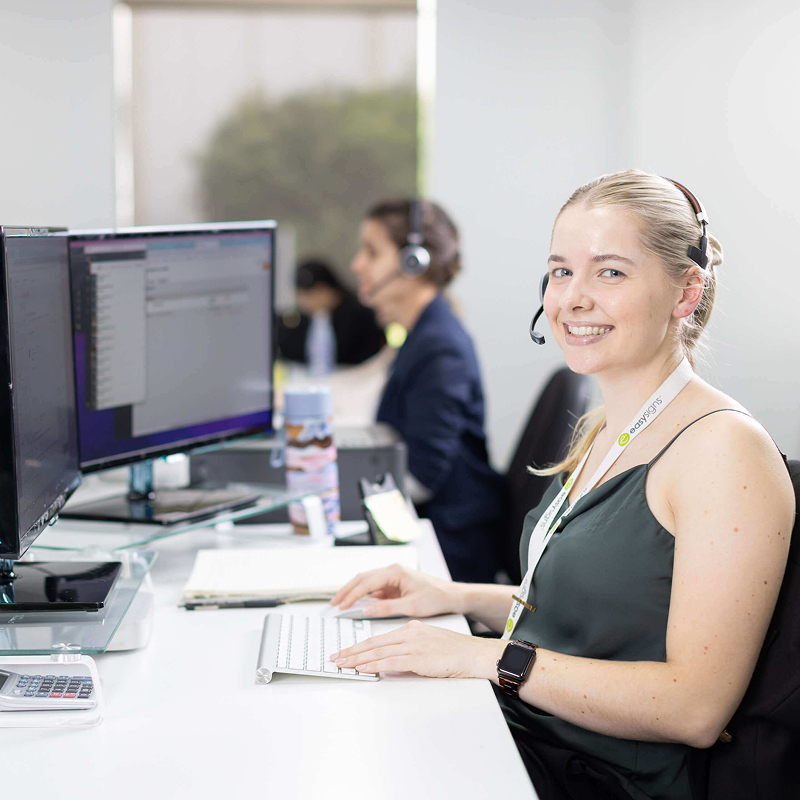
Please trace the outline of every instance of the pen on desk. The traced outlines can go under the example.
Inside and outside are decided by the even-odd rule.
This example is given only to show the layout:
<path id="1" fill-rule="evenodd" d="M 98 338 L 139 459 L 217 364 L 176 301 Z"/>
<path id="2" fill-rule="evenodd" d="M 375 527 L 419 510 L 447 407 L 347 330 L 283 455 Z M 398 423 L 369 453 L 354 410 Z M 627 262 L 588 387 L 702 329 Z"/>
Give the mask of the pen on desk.
<path id="1" fill-rule="evenodd" d="M 273 598 L 271 599 L 256 599 L 235 601 L 193 602 L 189 601 L 181 605 L 188 610 L 209 609 L 253 608 L 269 608 L 278 606 L 283 604 L 288 601 Z"/>
<path id="2" fill-rule="evenodd" d="M 270 608 L 289 603 L 309 601 L 327 601 L 331 599 L 332 594 L 312 594 L 310 595 L 300 595 L 292 597 L 274 598 L 262 598 L 254 597 L 236 600 L 208 599 L 188 600 L 178 605 L 188 610 L 209 609 L 254 608 Z"/>

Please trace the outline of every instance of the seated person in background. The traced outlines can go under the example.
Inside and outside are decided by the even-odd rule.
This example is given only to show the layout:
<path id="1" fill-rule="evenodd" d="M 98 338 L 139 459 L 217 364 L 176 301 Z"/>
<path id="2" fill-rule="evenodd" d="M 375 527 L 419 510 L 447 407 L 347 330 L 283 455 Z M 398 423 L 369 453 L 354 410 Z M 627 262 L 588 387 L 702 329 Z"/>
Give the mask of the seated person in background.
<path id="1" fill-rule="evenodd" d="M 548 471 L 556 477 L 539 506 L 526 516 L 521 545 L 523 584 L 519 589 L 449 583 L 396 567 L 358 575 L 331 600 L 342 608 L 373 592 L 373 616 L 401 613 L 421 617 L 460 611 L 505 634 L 502 640 L 465 636 L 413 621 L 391 633 L 374 637 L 333 657 L 339 665 L 371 672 L 407 670 L 430 676 L 487 678 L 504 688 L 497 696 L 541 800 L 556 798 L 691 799 L 687 768 L 688 747 L 710 748 L 737 709 L 750 680 L 773 612 L 785 568 L 794 513 L 794 495 L 787 468 L 770 436 L 739 404 L 692 373 L 693 351 L 712 309 L 721 252 L 694 197 L 664 178 L 634 170 L 603 176 L 578 189 L 560 211 L 552 233 L 544 311 L 571 370 L 596 376 L 605 405 L 594 419 L 584 424 L 565 461 Z"/>
<path id="2" fill-rule="evenodd" d="M 360 364 L 375 355 L 385 344 L 383 329 L 377 324 L 374 312 L 360 303 L 352 292 L 343 285 L 328 264 L 318 258 L 302 261 L 297 267 L 295 277 L 296 295 L 299 311 L 286 312 L 278 321 L 277 342 L 281 356 L 289 360 L 309 363 L 309 336 L 314 318 L 319 317 L 332 326 L 335 345 L 333 363 L 349 365 Z"/>
<path id="3" fill-rule="evenodd" d="M 374 308 L 381 324 L 400 323 L 408 333 L 392 367 L 377 412 L 377 421 L 390 424 L 407 444 L 409 473 L 406 480 L 419 514 L 432 521 L 451 575 L 458 581 L 492 581 L 498 568 L 497 543 L 505 510 L 503 481 L 489 466 L 484 428 L 484 399 L 479 369 L 472 341 L 441 292 L 461 268 L 458 235 L 454 224 L 442 209 L 432 202 L 401 200 L 380 203 L 370 209 L 360 228 L 359 247 L 351 266 L 358 278 L 360 300 Z M 412 211 L 419 216 L 420 243 L 429 256 L 429 266 L 415 275 L 401 269 L 401 251 L 410 239 Z"/>

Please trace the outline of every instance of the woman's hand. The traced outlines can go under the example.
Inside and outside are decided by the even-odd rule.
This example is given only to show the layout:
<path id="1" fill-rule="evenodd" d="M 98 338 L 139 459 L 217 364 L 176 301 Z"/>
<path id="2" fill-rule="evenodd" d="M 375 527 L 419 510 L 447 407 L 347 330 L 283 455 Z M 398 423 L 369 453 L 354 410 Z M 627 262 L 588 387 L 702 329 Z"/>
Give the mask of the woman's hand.
<path id="1" fill-rule="evenodd" d="M 473 637 L 413 620 L 393 631 L 373 637 L 329 657 L 341 668 L 354 668 L 362 672 L 374 673 L 383 672 L 411 672 L 428 677 L 489 678 L 496 678 L 496 663 L 502 654 L 507 642 L 497 639 Z"/>
<path id="2" fill-rule="evenodd" d="M 360 599 L 369 595 L 370 599 L 364 610 L 365 616 L 382 617 L 401 615 L 412 617 L 428 617 L 442 614 L 459 612 L 459 585 L 395 565 L 358 574 L 335 594 L 330 603 L 344 611 Z"/>

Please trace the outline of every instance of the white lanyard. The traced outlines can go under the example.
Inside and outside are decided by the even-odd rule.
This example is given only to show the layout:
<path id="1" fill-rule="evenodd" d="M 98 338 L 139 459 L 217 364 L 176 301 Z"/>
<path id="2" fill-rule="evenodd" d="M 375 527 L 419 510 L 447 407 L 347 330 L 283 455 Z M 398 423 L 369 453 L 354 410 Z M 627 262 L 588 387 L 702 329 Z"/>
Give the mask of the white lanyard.
<path id="1" fill-rule="evenodd" d="M 658 416 L 692 379 L 693 371 L 685 356 L 680 364 L 645 402 L 625 430 L 616 440 L 598 468 L 572 504 L 556 519 L 556 514 L 561 509 L 591 452 L 591 446 L 554 500 L 541 516 L 530 537 L 528 559 L 528 569 L 520 586 L 518 597 L 523 601 L 527 601 L 533 574 L 546 547 L 562 519 L 570 514 L 579 500 L 592 489 L 615 462 L 631 441 Z M 504 640 L 510 638 L 524 607 L 521 601 L 515 599 L 503 635 Z"/>

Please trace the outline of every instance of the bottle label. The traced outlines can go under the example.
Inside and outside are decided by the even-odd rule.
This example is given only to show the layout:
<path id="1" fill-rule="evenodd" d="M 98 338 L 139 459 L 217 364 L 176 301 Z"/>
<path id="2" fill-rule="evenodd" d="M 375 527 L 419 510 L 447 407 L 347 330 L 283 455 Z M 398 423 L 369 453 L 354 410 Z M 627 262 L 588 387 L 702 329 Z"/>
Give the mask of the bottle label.
<path id="1" fill-rule="evenodd" d="M 330 418 L 287 418 L 285 423 L 286 441 L 286 474 L 288 491 L 310 492 L 320 497 L 329 529 L 340 517 L 338 470 L 336 449 L 333 438 L 333 426 Z M 296 531 L 308 534 L 308 523 L 302 503 L 289 504 L 289 517 Z"/>

